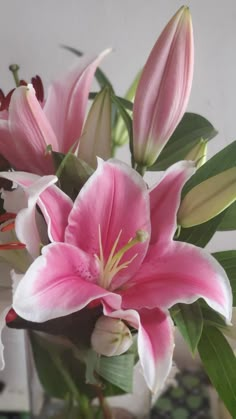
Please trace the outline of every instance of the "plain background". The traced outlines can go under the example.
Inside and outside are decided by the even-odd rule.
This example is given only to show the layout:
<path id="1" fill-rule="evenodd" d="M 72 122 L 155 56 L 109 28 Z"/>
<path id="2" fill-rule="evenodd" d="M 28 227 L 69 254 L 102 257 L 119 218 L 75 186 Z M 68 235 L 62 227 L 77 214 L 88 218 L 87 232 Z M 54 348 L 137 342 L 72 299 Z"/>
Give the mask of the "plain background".
<path id="1" fill-rule="evenodd" d="M 72 54 L 62 49 L 61 44 L 72 46 L 90 54 L 99 52 L 108 47 L 112 47 L 113 51 L 103 62 L 102 67 L 111 80 L 118 94 L 123 95 L 137 73 L 143 65 L 155 41 L 166 23 L 181 5 L 182 1 L 172 0 L 44 0 L 0 0 L 1 10 L 0 35 L 0 87 L 6 92 L 13 87 L 13 81 L 8 68 L 9 64 L 18 63 L 21 67 L 20 76 L 28 81 L 35 73 L 41 76 L 46 87 L 50 81 L 75 63 L 76 59 Z M 193 87 L 188 109 L 201 114 L 208 118 L 220 133 L 210 147 L 209 156 L 236 139 L 236 108 L 235 104 L 236 88 L 236 0 L 193 0 L 186 3 L 190 6 L 193 20 L 195 40 L 195 69 Z M 209 249 L 219 250 L 236 248 L 236 232 L 218 234 Z M 15 365 L 20 363 L 16 358 L 20 347 L 13 354 Z M 12 345 L 6 349 L 10 358 L 12 350 Z M 11 368 L 11 380 L 17 375 Z M 119 156 L 127 158 L 125 149 Z"/>

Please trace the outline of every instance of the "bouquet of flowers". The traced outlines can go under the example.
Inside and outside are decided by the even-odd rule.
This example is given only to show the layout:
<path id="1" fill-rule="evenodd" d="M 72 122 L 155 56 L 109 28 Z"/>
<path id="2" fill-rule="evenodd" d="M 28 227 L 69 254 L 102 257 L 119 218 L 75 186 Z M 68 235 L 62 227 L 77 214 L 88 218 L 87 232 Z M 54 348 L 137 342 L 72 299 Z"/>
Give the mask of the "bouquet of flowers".
<path id="1" fill-rule="evenodd" d="M 41 79 L 36 75 L 29 84 L 19 78 L 17 66 L 11 66 L 17 87 L 6 95 L 1 91 L 0 127 L 1 181 L 2 192 L 0 257 L 10 263 L 12 286 L 5 283 L 2 292 L 7 294 L 5 307 L 1 314 L 1 327 L 28 329 L 39 377 L 48 394 L 66 400 L 65 417 L 88 418 L 98 417 L 111 419 L 113 414 L 106 401 L 106 396 L 132 391 L 133 366 L 138 360 L 148 387 L 154 395 L 163 388 L 171 368 L 174 346 L 174 327 L 178 328 L 194 354 L 198 351 L 209 377 L 232 416 L 236 416 L 236 365 L 235 356 L 225 336 L 232 328 L 231 322 L 236 273 L 236 250 L 219 252 L 212 255 L 204 248 L 217 230 L 236 229 L 236 169 L 235 165 L 236 141 L 207 161 L 207 144 L 217 133 L 212 124 L 200 115 L 186 112 L 193 76 L 193 33 L 189 7 L 182 7 L 169 22 L 155 44 L 145 65 L 124 98 L 117 96 L 110 81 L 98 66 L 109 50 L 94 58 L 80 57 L 78 66 L 50 85 L 45 99 Z M 127 141 L 130 145 L 131 165 L 114 158 L 117 149 Z M 146 171 L 164 171 L 156 184 L 148 185 L 145 180 Z M 100 87 L 98 92 L 90 92 L 94 74 Z M 3 347 L 1 343 L 1 367 L 4 366 Z M 92 401 L 97 397 L 101 406 L 94 407 Z M 92 103 L 86 116 L 88 100 Z M 79 51 L 69 48 L 79 56 Z"/>

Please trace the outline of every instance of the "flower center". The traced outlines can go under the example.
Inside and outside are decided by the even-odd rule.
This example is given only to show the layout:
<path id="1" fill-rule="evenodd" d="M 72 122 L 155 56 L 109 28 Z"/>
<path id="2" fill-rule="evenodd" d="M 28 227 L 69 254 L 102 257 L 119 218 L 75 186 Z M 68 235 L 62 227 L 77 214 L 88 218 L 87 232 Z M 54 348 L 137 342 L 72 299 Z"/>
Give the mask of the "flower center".
<path id="1" fill-rule="evenodd" d="M 114 243 L 108 258 L 109 259 L 105 260 L 104 255 L 102 243 L 101 229 L 99 224 L 99 249 L 100 255 L 95 255 L 99 263 L 100 269 L 100 286 L 106 289 L 108 289 L 114 276 L 120 271 L 127 268 L 132 261 L 137 257 L 138 253 L 134 254 L 132 258 L 120 264 L 122 258 L 127 251 L 137 244 L 143 242 L 147 240 L 149 236 L 147 232 L 143 230 L 137 230 L 135 237 L 130 239 L 119 251 L 116 251 L 122 233 L 121 229 Z"/>

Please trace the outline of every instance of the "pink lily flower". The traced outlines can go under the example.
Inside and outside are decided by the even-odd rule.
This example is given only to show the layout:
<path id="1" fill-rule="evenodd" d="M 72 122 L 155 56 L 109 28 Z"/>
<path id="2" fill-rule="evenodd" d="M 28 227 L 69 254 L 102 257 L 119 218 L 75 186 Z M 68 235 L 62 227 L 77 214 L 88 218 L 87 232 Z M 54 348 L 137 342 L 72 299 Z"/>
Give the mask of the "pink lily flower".
<path id="1" fill-rule="evenodd" d="M 84 57 L 80 60 L 80 64 L 61 78 L 53 82 L 49 87 L 47 99 L 43 102 L 39 102 L 36 97 L 34 88 L 30 85 L 17 87 L 11 97 L 8 111 L 5 110 L 0 113 L 0 153 L 17 169 L 39 174 L 50 174 L 54 172 L 53 163 L 50 152 L 47 148 L 50 147 L 55 151 L 66 153 L 74 146 L 81 135 L 85 116 L 89 92 L 95 71 L 102 59 L 110 50 L 107 50 L 92 60 Z"/>
<path id="2" fill-rule="evenodd" d="M 163 385 L 171 367 L 174 344 L 173 325 L 167 310 L 178 302 L 191 303 L 201 297 L 214 309 L 224 316 L 229 323 L 231 318 L 232 296 L 230 285 L 225 272 L 215 259 L 204 250 L 189 244 L 174 241 L 173 237 L 176 229 L 176 214 L 179 206 L 182 186 L 194 171 L 193 164 L 189 162 L 180 162 L 169 168 L 160 183 L 150 190 L 140 175 L 123 163 L 116 160 L 99 161 L 97 169 L 82 189 L 74 203 L 69 203 L 61 193 L 50 195 L 51 187 L 41 194 L 47 193 L 41 201 L 41 207 L 46 215 L 51 243 L 42 248 L 42 253 L 30 266 L 19 282 L 13 297 L 13 308 L 18 315 L 27 320 L 35 322 L 42 322 L 76 312 L 86 307 L 102 306 L 104 316 L 121 319 L 138 330 L 138 351 L 145 378 L 150 389 L 154 392 L 158 391 Z M 17 183 L 18 172 L 11 174 Z M 9 174 L 5 172 L 4 177 L 8 178 Z"/>
<path id="3" fill-rule="evenodd" d="M 191 16 L 188 7 L 183 6 L 179 10 L 169 22 L 165 28 L 154 46 L 144 67 L 135 97 L 133 112 L 133 131 L 134 137 L 133 144 L 134 158 L 136 163 L 142 167 L 150 166 L 154 163 L 173 132 L 180 121 L 186 109 L 190 93 L 193 75 L 194 49 Z"/>

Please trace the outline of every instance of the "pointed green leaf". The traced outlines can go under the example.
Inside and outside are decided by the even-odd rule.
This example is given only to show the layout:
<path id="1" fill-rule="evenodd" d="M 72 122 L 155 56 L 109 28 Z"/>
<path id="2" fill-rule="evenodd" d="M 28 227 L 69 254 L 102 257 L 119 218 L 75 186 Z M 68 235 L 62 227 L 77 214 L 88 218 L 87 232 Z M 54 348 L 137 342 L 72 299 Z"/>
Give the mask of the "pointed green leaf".
<path id="1" fill-rule="evenodd" d="M 74 154 L 70 153 L 66 155 L 57 152 L 53 152 L 53 156 L 55 164 L 57 170 L 56 174 L 59 180 L 59 185 L 64 192 L 68 195 L 74 200 L 78 194 L 80 190 L 94 171 L 86 162 L 78 158 Z"/>
<path id="2" fill-rule="evenodd" d="M 228 209 L 226 209 L 226 210 L 213 219 L 200 225 L 188 228 L 181 228 L 180 233 L 177 239 L 176 240 L 193 244 L 200 247 L 205 247 L 207 244 L 211 239 L 215 233 L 220 223 L 224 216 L 226 211 L 228 211 Z"/>
<path id="3" fill-rule="evenodd" d="M 192 149 L 201 139 L 205 140 L 209 140 L 213 138 L 217 135 L 217 132 L 211 123 L 206 119 L 200 115 L 193 113 L 185 113 L 184 116 L 161 153 L 154 165 L 148 168 L 149 171 L 164 170 L 174 163 L 178 161 L 183 160 Z"/>
<path id="4" fill-rule="evenodd" d="M 226 215 L 225 216 L 221 222 L 217 229 L 219 231 L 227 231 L 236 230 L 236 202 L 234 202 L 229 208 Z"/>
<path id="5" fill-rule="evenodd" d="M 185 340 L 189 346 L 193 354 L 194 354 L 196 350 L 202 333 L 203 325 L 203 320 L 200 306 L 198 301 L 194 302 L 196 303 L 190 304 L 177 304 L 173 307 L 172 312 L 172 316 L 178 328 Z"/>
<path id="6" fill-rule="evenodd" d="M 120 388 L 128 393 L 132 393 L 133 378 L 134 354 L 128 353 L 123 355 L 112 357 L 100 357 L 96 370 L 98 374 L 109 382 Z"/>
<path id="7" fill-rule="evenodd" d="M 227 274 L 232 288 L 233 298 L 233 306 L 236 306 L 236 250 L 228 250 L 230 251 L 225 251 L 213 253 L 213 255 L 221 265 L 223 267 Z"/>
<path id="8" fill-rule="evenodd" d="M 101 88 L 105 88 L 103 87 L 108 86 L 110 87 L 112 91 L 114 91 L 113 87 L 111 83 L 103 71 L 99 68 L 98 67 L 95 73 L 95 77 L 97 81 Z M 83 52 L 75 48 L 65 45 L 61 45 L 62 47 L 63 48 L 67 50 L 80 57 L 81 56 L 83 56 Z"/>
<path id="9" fill-rule="evenodd" d="M 232 349 L 223 334 L 216 328 L 209 326 L 205 326 L 202 335 L 198 348 L 203 364 L 208 375 L 222 400 L 233 417 L 236 417 L 236 359 Z"/>
<path id="10" fill-rule="evenodd" d="M 114 118 L 113 129 L 113 142 L 115 146 L 121 146 L 127 142 L 129 138 L 128 135 L 127 129 L 122 117 L 119 113 L 116 113 L 116 117 Z M 121 101 L 123 105 L 129 112 L 130 116 L 132 111 L 133 105 L 133 101 L 141 74 L 141 70 L 135 78 L 133 82 L 125 95 L 125 98 L 119 98 Z"/>
<path id="11" fill-rule="evenodd" d="M 130 146 L 131 153 L 132 153 L 133 145 L 133 136 L 132 119 L 129 113 L 124 106 L 122 100 L 113 94 L 111 96 L 113 104 L 115 105 L 116 109 L 120 114 L 124 122 L 127 129 L 129 138 Z"/>

